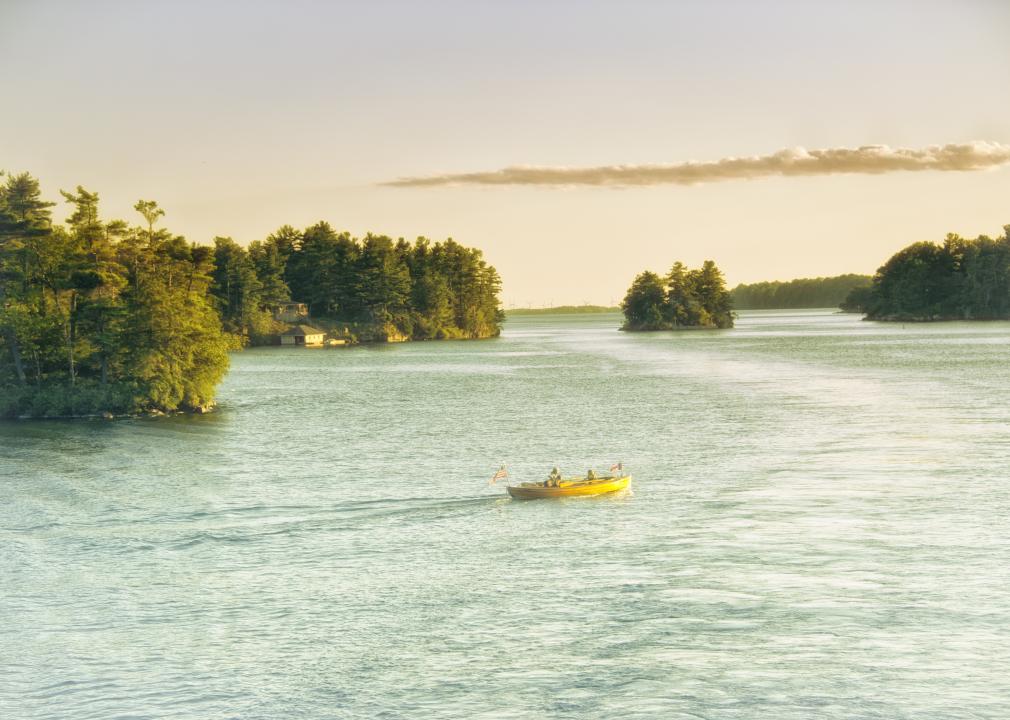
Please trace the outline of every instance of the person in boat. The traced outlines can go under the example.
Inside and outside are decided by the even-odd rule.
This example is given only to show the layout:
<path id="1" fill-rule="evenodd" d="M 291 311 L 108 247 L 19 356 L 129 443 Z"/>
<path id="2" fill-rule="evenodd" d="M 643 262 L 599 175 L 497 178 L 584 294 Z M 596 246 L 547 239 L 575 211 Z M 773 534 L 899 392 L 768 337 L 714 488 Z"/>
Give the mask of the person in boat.
<path id="1" fill-rule="evenodd" d="M 597 478 L 595 471 L 593 469 L 589 469 L 586 476 L 587 480 L 596 480 Z"/>
<path id="2" fill-rule="evenodd" d="M 559 470 L 555 465 L 552 469 L 545 484 L 545 487 L 549 487 L 552 486 L 557 487 L 561 479 L 561 475 Z"/>

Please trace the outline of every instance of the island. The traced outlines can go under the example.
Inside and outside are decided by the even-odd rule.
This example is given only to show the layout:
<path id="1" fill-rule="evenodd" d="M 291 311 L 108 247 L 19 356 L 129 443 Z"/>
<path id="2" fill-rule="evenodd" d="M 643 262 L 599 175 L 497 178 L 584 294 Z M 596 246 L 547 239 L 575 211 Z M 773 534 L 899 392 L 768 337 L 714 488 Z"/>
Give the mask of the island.
<path id="1" fill-rule="evenodd" d="M 951 320 L 1010 320 L 1010 225 L 1005 225 L 1003 236 L 997 238 L 981 235 L 974 239 L 964 238 L 956 234 L 948 234 L 942 243 L 924 241 L 914 243 L 897 252 L 878 269 L 869 287 L 856 287 L 841 304 L 843 310 L 865 313 L 867 320 L 898 321 L 905 322 Z"/>
<path id="2" fill-rule="evenodd" d="M 732 328 L 734 321 L 732 298 L 726 287 L 723 274 L 712 260 L 706 260 L 700 268 L 691 270 L 678 260 L 663 278 L 651 271 L 644 271 L 635 278 L 621 305 L 626 321 L 621 329 L 627 331 L 653 331 L 698 328 Z"/>
<path id="3" fill-rule="evenodd" d="M 483 260 L 481 251 L 448 240 L 433 243 L 422 236 L 412 243 L 370 233 L 360 240 L 320 222 L 300 232 L 287 225 L 247 249 L 228 237 L 215 238 L 213 245 L 195 244 L 158 226 L 165 213 L 154 200 L 136 202 L 141 223 L 101 219 L 98 194 L 80 187 L 61 193 L 72 211 L 63 225 L 52 222 L 53 203 L 43 199 L 38 180 L 27 173 L 3 175 L 0 184 L 0 417 L 68 417 L 205 412 L 213 407 L 215 390 L 229 367 L 229 351 L 254 343 L 321 345 L 329 332 L 334 343 L 497 337 L 504 319 L 499 298 L 501 283 L 497 271 Z M 286 323 L 283 314 L 293 300 L 306 311 Z"/>

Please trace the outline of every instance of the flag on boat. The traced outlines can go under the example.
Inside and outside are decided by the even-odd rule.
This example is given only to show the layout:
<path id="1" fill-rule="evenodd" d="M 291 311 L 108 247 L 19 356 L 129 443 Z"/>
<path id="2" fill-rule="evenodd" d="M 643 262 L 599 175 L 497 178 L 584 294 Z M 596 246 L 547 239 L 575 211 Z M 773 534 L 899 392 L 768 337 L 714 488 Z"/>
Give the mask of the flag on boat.
<path id="1" fill-rule="evenodd" d="M 623 470 L 623 464 L 619 462 L 611 466 L 609 471 L 612 472 L 618 471 L 619 472 Z"/>
<path id="2" fill-rule="evenodd" d="M 505 479 L 508 475 L 505 465 L 502 465 L 499 469 L 493 476 L 489 484 L 491 485 L 495 484 L 498 480 Z"/>

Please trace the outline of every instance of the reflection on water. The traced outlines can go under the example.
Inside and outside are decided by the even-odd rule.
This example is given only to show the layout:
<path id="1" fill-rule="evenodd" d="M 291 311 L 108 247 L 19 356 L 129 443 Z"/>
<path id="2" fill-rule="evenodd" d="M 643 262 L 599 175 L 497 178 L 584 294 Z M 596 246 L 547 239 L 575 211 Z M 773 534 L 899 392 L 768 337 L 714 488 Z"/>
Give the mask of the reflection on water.
<path id="1" fill-rule="evenodd" d="M 805 311 L 746 313 L 733 331 L 638 334 L 617 333 L 618 317 L 604 315 L 512 318 L 502 339 L 318 351 L 271 348 L 236 354 L 214 416 L 121 422 L 0 424 L 0 632 L 0 704 L 4 717 L 61 718 L 358 717 L 1003 718 L 1010 698 L 1010 542 L 1006 530 L 1010 452 L 1010 323 L 877 325 L 846 315 Z M 568 472 L 605 468 L 621 459 L 635 475 L 634 492 L 617 497 L 526 503 L 508 501 L 486 481 L 502 461 L 517 479 L 539 477 L 555 464 Z"/>

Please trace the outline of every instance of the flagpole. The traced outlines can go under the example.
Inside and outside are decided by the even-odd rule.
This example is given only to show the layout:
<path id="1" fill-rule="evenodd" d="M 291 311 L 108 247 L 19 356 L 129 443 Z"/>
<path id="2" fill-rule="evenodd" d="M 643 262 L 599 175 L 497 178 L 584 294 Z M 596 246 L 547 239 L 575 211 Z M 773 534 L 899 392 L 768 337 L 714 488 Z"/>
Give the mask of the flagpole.
<path id="1" fill-rule="evenodd" d="M 506 479 L 506 487 L 510 487 L 509 478 L 509 474 L 506 467 L 506 463 L 502 463 L 498 471 L 494 473 L 488 485 L 494 485 L 498 480 L 502 479 Z"/>

